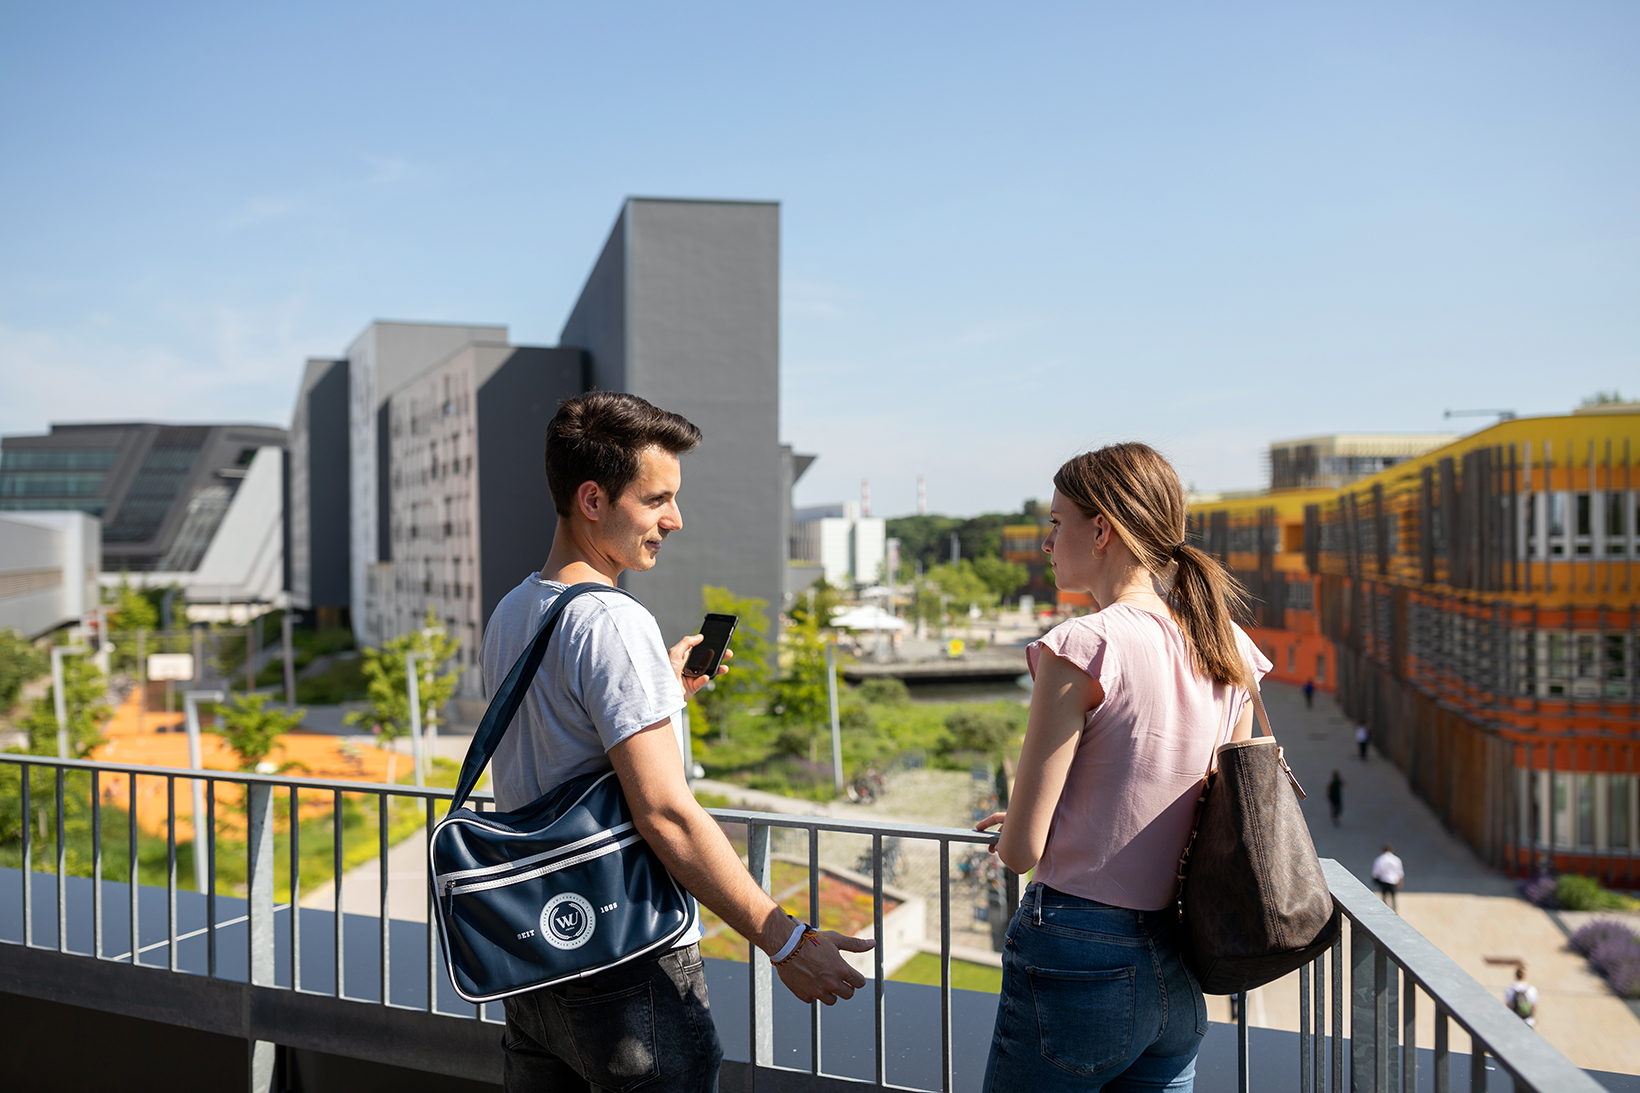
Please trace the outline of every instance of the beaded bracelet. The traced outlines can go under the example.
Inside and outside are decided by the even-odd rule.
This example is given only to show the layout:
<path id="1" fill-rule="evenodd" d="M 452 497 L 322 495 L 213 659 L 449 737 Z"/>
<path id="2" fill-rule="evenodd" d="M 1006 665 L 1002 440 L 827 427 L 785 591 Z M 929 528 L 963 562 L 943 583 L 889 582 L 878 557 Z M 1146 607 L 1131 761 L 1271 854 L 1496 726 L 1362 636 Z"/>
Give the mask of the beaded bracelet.
<path id="1" fill-rule="evenodd" d="M 789 953 L 781 959 L 771 961 L 771 965 L 777 967 L 783 966 L 795 959 L 803 944 L 819 937 L 819 931 L 806 924 L 802 924 L 801 932 L 796 945 L 794 945 Z"/>

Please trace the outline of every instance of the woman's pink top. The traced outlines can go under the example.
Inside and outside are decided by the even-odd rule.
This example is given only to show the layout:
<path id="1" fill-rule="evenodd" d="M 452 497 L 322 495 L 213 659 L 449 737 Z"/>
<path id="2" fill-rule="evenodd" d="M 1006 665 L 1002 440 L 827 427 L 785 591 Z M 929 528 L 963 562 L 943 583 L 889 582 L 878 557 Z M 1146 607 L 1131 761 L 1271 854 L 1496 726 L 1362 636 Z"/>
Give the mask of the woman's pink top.
<path id="1" fill-rule="evenodd" d="M 1044 853 L 1032 878 L 1058 890 L 1102 903 L 1139 910 L 1160 910 L 1174 902 L 1177 864 L 1188 840 L 1201 781 L 1216 746 L 1229 738 L 1250 697 L 1242 687 L 1221 685 L 1195 673 L 1183 633 L 1169 617 L 1116 603 L 1095 614 L 1068 620 L 1026 649 L 1033 678 L 1043 647 L 1099 679 L 1106 697 L 1087 714 L 1067 779 L 1053 816 Z M 1272 665 L 1238 627 L 1236 639 L 1261 679 Z"/>

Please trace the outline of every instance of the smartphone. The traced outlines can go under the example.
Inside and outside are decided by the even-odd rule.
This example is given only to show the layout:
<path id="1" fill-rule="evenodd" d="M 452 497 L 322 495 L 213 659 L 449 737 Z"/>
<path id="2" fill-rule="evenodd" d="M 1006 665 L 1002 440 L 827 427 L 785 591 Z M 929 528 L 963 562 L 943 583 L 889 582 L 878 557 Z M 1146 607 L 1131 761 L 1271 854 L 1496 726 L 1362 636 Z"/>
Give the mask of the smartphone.
<path id="1" fill-rule="evenodd" d="M 710 679 L 716 675 L 738 620 L 737 615 L 710 613 L 705 616 L 700 632 L 704 640 L 691 649 L 683 670 L 685 676 L 691 678 L 704 676 Z"/>

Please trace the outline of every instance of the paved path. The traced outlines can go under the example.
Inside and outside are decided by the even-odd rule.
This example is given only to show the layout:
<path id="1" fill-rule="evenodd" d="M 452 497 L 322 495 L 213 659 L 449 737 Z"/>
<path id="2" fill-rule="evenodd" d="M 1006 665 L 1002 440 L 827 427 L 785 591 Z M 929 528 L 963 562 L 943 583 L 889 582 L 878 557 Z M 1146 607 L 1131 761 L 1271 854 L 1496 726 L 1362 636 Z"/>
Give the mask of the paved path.
<path id="1" fill-rule="evenodd" d="M 387 859 L 389 887 L 389 918 L 426 922 L 426 839 L 424 830 L 418 828 L 415 833 L 389 848 Z M 380 912 L 380 857 L 374 857 L 344 873 L 342 891 L 344 913 L 377 917 Z M 334 907 L 334 884 L 328 880 L 302 894 L 302 907 L 329 910 Z"/>

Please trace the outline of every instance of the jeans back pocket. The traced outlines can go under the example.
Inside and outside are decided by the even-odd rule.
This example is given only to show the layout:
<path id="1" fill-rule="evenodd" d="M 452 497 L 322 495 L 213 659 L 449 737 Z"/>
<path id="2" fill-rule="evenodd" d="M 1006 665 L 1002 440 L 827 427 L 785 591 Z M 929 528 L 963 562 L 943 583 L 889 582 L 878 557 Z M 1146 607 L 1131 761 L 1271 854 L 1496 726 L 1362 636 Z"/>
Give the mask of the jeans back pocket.
<path id="1" fill-rule="evenodd" d="M 654 1007 L 650 983 L 645 982 L 619 992 L 580 999 L 558 997 L 557 1007 L 578 1059 L 582 1076 L 595 1085 L 617 1093 L 649 1080 L 659 1073 L 654 1024 Z"/>
<path id="2" fill-rule="evenodd" d="M 1132 1048 L 1135 1008 L 1135 966 L 1101 970 L 1062 970 L 1026 967 L 1037 1016 L 1041 1056 L 1078 1077 L 1090 1078 L 1127 1061 Z"/>

